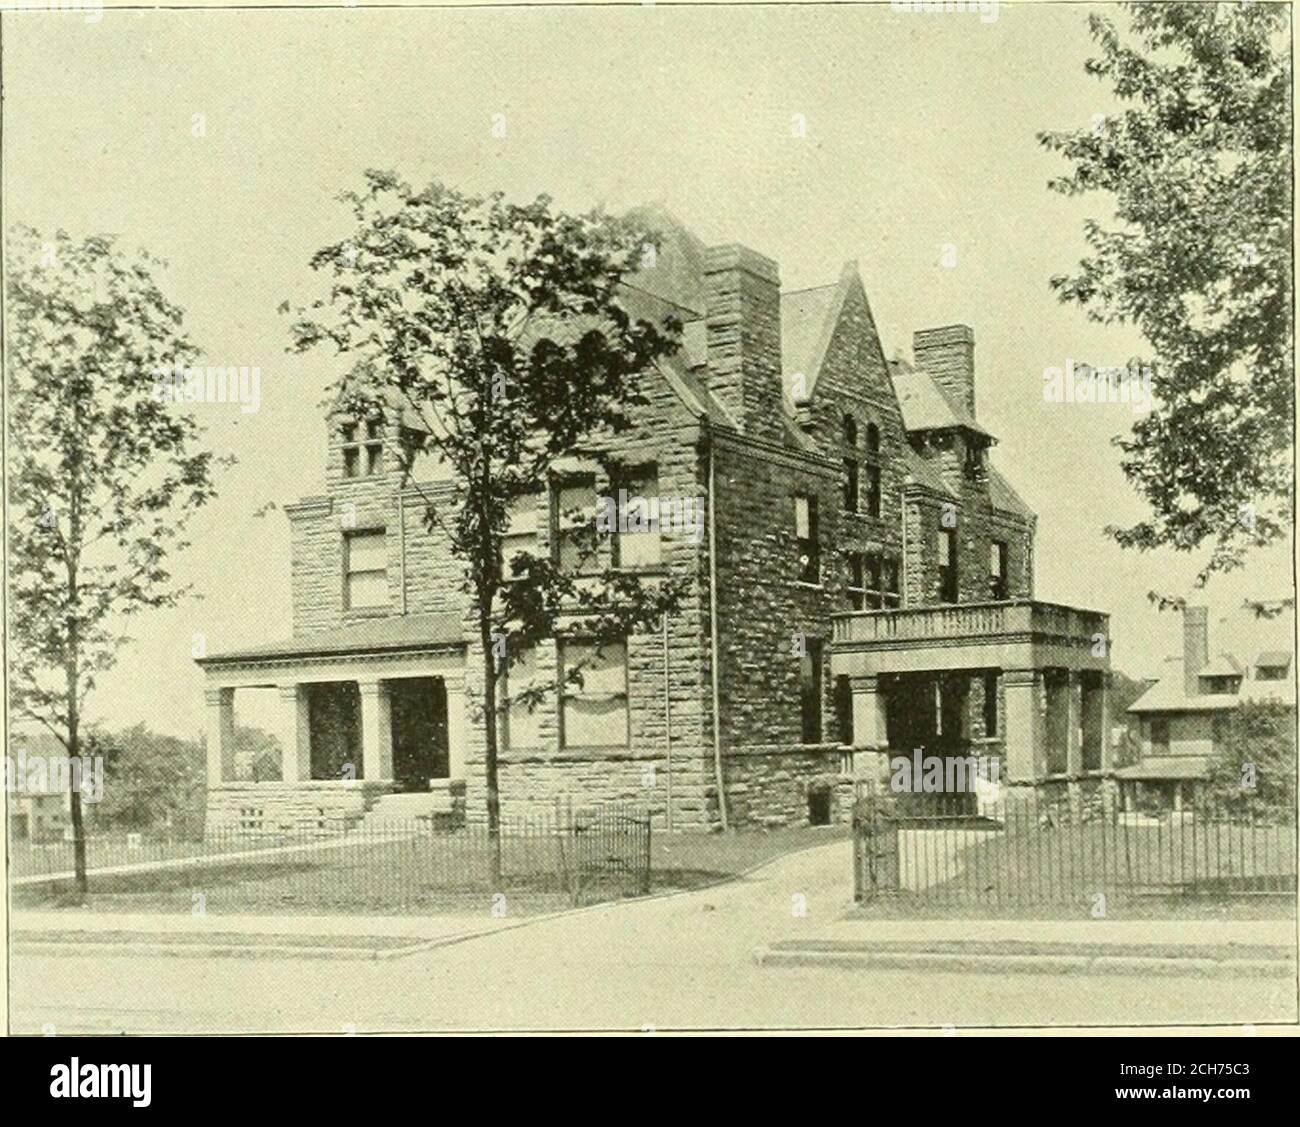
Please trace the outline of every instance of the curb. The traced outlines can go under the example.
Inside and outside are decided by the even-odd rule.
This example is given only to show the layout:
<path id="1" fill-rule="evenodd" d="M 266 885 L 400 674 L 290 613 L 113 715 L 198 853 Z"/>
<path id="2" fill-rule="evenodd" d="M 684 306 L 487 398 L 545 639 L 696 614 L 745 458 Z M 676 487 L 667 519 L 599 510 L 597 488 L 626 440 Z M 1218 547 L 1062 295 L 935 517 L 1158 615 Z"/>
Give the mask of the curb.
<path id="1" fill-rule="evenodd" d="M 1060 975 L 1099 974 L 1139 976 L 1250 977 L 1294 977 L 1297 968 L 1293 959 L 1250 956 L 1246 950 L 1226 951 L 1223 957 L 1164 955 L 1101 954 L 1084 948 L 1073 954 L 1060 951 L 1048 954 L 993 954 L 960 950 L 840 949 L 790 944 L 779 947 L 762 947 L 753 951 L 754 960 L 759 966 L 837 969 L 906 969 L 942 972 L 1021 973 Z"/>

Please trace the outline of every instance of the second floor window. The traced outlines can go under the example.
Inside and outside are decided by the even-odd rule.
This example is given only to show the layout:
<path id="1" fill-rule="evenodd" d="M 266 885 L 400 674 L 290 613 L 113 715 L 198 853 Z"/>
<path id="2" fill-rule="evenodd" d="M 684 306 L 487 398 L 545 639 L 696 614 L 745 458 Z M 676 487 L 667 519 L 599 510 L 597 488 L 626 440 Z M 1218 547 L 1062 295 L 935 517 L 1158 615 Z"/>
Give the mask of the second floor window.
<path id="1" fill-rule="evenodd" d="M 383 437 L 381 423 L 375 419 L 362 424 L 356 423 L 345 424 L 342 429 L 343 441 L 342 449 L 343 463 L 343 477 L 348 478 L 377 475 L 383 471 Z"/>
<path id="2" fill-rule="evenodd" d="M 553 488 L 551 523 L 552 559 L 566 572 L 577 574 L 597 570 L 594 536 L 595 480 L 591 475 L 559 481 Z"/>
<path id="3" fill-rule="evenodd" d="M 847 589 L 850 605 L 854 610 L 895 608 L 900 605 L 899 574 L 898 560 L 891 556 L 884 556 L 876 552 L 863 553 L 850 553 Z"/>
<path id="4" fill-rule="evenodd" d="M 859 474 L 859 464 L 856 458 L 845 458 L 844 463 L 845 468 L 844 491 L 844 503 L 845 511 L 849 513 L 857 513 L 859 509 L 860 479 Z"/>
<path id="5" fill-rule="evenodd" d="M 516 578 L 512 562 L 513 558 L 520 553 L 536 554 L 539 520 L 540 494 L 529 494 L 514 498 L 510 505 L 501 544 L 502 566 L 502 578 L 508 580 Z"/>
<path id="6" fill-rule="evenodd" d="M 1149 720 L 1150 741 L 1153 753 L 1162 754 L 1168 754 L 1170 742 L 1169 722 L 1167 717 L 1155 716 Z"/>
<path id="7" fill-rule="evenodd" d="M 941 528 L 938 535 L 939 581 L 939 597 L 942 602 L 954 603 L 958 602 L 958 576 L 957 533 L 955 529 Z"/>
<path id="8" fill-rule="evenodd" d="M 1007 600 L 1009 593 L 1008 570 L 1008 546 L 1006 542 L 1000 541 L 992 541 L 990 548 L 990 595 L 993 600 Z"/>
<path id="9" fill-rule="evenodd" d="M 655 467 L 648 467 L 630 474 L 620 482 L 615 492 L 615 502 L 618 508 L 618 522 L 614 545 L 615 565 L 621 568 L 633 569 L 658 567 L 661 563 L 660 520 L 660 504 L 657 471 Z"/>
<path id="10" fill-rule="evenodd" d="M 387 563 L 385 534 L 383 530 L 370 530 L 350 533 L 344 539 L 345 584 L 344 601 L 346 610 L 386 606 L 389 601 L 386 567 Z"/>
<path id="11" fill-rule="evenodd" d="M 799 572 L 798 577 L 801 581 L 814 584 L 820 582 L 820 566 L 817 519 L 817 497 L 810 495 L 798 495 L 794 498 L 795 504 L 795 533 L 799 555 Z"/>
<path id="12" fill-rule="evenodd" d="M 869 464 L 865 467 L 866 481 L 866 512 L 869 517 L 880 518 L 882 511 L 881 484 L 881 471 L 879 465 Z"/>

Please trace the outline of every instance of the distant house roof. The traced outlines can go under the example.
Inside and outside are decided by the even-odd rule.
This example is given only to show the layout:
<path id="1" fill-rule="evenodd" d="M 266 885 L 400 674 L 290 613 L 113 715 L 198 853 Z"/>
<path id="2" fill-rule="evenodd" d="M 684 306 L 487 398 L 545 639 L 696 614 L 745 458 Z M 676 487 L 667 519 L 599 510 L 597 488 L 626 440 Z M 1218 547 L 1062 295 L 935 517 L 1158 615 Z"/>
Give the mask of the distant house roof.
<path id="1" fill-rule="evenodd" d="M 1175 780 L 1205 778 L 1208 773 L 1208 757 L 1198 756 L 1150 756 L 1140 763 L 1120 768 L 1115 771 L 1116 778 L 1122 780 Z"/>
<path id="2" fill-rule="evenodd" d="M 380 618 L 349 624 L 331 629 L 278 642 L 210 655 L 195 660 L 201 665 L 206 665 L 297 657 L 341 656 L 364 653 L 414 651 L 435 648 L 460 646 L 464 644 L 463 616 L 454 611 Z"/>
<path id="3" fill-rule="evenodd" d="M 1164 674 L 1127 710 L 1136 714 L 1188 711 L 1223 711 L 1233 709 L 1242 701 L 1274 702 L 1293 707 L 1296 703 L 1296 685 L 1291 676 L 1278 680 L 1260 680 L 1254 675 L 1261 666 L 1290 668 L 1294 652 L 1283 647 L 1293 638 L 1295 628 L 1294 599 L 1270 600 L 1277 607 L 1264 617 L 1255 612 L 1256 604 L 1250 602 L 1216 616 L 1209 625 L 1209 640 L 1219 651 L 1198 673 L 1198 678 L 1241 678 L 1235 692 L 1186 695 L 1182 657 L 1171 657 L 1166 661 Z"/>
<path id="4" fill-rule="evenodd" d="M 1199 677 L 1230 677 L 1241 676 L 1243 671 L 1241 666 L 1229 654 L 1218 654 L 1204 667 L 1197 672 Z"/>

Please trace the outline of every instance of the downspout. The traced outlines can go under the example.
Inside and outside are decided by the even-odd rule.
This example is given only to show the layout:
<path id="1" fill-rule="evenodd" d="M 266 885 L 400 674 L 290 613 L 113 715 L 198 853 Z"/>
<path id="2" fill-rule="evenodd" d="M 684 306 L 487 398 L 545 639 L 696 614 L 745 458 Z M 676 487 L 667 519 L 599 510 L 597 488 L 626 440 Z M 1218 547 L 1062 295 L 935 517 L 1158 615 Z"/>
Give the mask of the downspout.
<path id="1" fill-rule="evenodd" d="M 674 831 L 673 803 L 673 772 L 670 693 L 670 664 L 668 615 L 666 611 L 662 615 L 663 671 L 664 679 L 664 699 L 663 703 L 665 731 L 664 739 L 666 762 L 666 826 L 669 833 Z"/>
<path id="2" fill-rule="evenodd" d="M 400 612 L 404 617 L 407 613 L 407 572 L 403 485 L 399 483 L 397 494 L 399 526 L 400 601 Z"/>
<path id="3" fill-rule="evenodd" d="M 712 717 L 715 783 L 717 790 L 721 828 L 724 832 L 729 828 L 723 776 L 720 722 L 720 698 L 718 601 L 717 570 L 716 566 L 715 451 L 711 430 L 705 420 L 706 432 L 709 436 L 708 451 L 709 476 L 708 486 L 709 558 L 711 667 Z"/>
<path id="4" fill-rule="evenodd" d="M 906 480 L 900 490 L 900 498 L 902 557 L 900 564 L 900 608 L 907 608 L 907 569 L 908 565 L 907 544 L 907 494 Z"/>

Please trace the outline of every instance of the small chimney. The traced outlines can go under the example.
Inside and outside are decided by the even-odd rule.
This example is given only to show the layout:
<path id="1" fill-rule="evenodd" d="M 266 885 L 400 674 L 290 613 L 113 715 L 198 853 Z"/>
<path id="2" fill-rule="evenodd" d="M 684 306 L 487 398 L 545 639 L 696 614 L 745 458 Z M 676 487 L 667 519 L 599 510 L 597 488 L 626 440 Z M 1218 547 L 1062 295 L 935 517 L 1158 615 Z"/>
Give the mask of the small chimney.
<path id="1" fill-rule="evenodd" d="M 975 416 L 974 356 L 974 335 L 972 329 L 965 325 L 958 324 L 915 331 L 913 338 L 914 365 L 932 376 L 954 401 L 963 406 L 971 417 Z"/>
<path id="2" fill-rule="evenodd" d="M 1198 674 L 1208 661 L 1208 608 L 1204 606 L 1185 606 L 1183 612 L 1183 662 L 1185 695 L 1190 696 L 1200 695 Z"/>
<path id="3" fill-rule="evenodd" d="M 706 342 L 708 387 L 746 434 L 781 443 L 784 433 L 784 402 L 782 389 L 779 272 L 776 262 L 742 245 L 732 245 L 707 248 L 703 269 L 707 297 Z"/>

